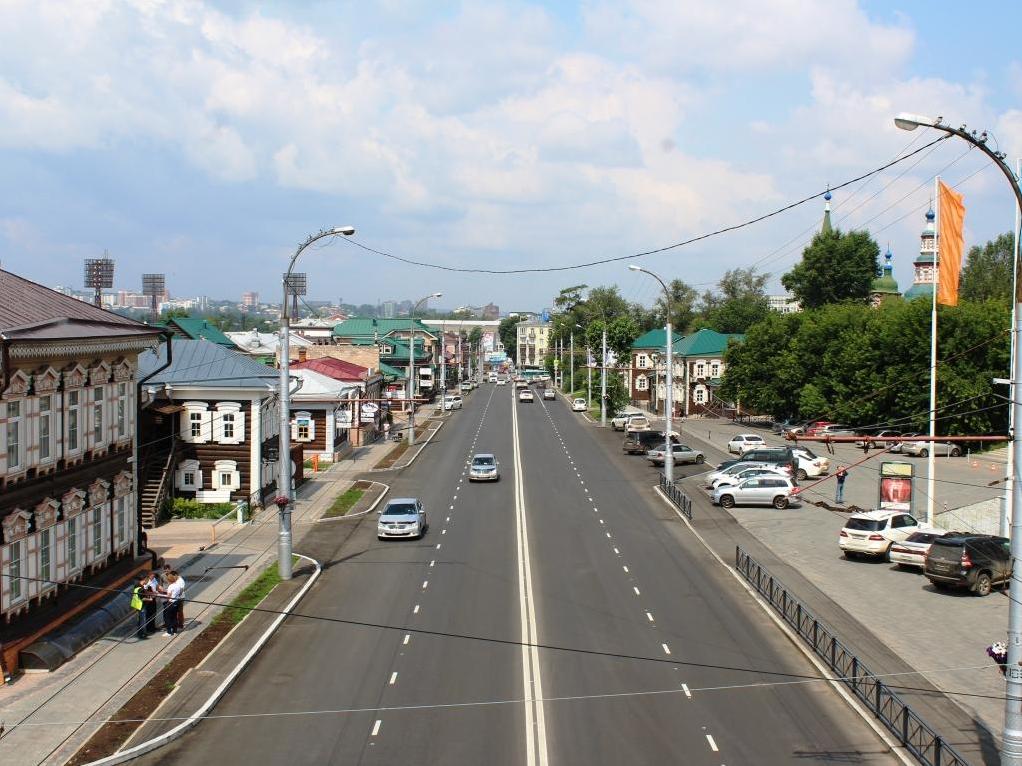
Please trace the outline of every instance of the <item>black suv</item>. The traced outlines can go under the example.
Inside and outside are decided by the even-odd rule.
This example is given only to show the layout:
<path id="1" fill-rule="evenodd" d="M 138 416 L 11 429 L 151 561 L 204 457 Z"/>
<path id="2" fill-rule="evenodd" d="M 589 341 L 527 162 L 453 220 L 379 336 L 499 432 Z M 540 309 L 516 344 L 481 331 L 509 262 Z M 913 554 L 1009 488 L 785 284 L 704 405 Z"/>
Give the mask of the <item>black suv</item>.
<path id="1" fill-rule="evenodd" d="M 636 431 L 629 434 L 623 441 L 622 446 L 625 453 L 632 454 L 644 454 L 648 451 L 659 447 L 663 447 L 666 443 L 666 435 L 664 431 L 656 430 L 648 430 L 646 431 Z M 673 436 L 671 440 L 674 443 L 680 443 L 678 436 Z"/>
<path id="2" fill-rule="evenodd" d="M 1009 539 L 997 536 L 972 534 L 952 534 L 947 536 L 934 539 L 925 560 L 924 573 L 937 589 L 944 589 L 950 587 L 968 587 L 976 596 L 987 596 L 995 585 L 1007 584 L 1011 579 L 1012 569 Z"/>
<path id="3" fill-rule="evenodd" d="M 746 452 L 738 458 L 721 462 L 716 470 L 723 470 L 737 463 L 756 463 L 774 466 L 787 467 L 793 475 L 797 468 L 797 461 L 791 447 L 782 447 L 780 448 L 767 448 L 753 449 Z"/>

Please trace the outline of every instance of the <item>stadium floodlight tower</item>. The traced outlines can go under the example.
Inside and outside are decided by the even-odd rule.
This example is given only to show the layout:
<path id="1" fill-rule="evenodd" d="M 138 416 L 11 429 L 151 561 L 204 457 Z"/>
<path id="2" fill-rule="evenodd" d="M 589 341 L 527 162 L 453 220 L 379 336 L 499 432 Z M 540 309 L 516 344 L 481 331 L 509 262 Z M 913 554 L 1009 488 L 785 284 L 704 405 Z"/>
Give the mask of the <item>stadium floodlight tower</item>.
<path id="1" fill-rule="evenodd" d="M 84 286 L 94 291 L 93 303 L 99 308 L 102 304 L 102 290 L 113 288 L 114 262 L 108 255 L 107 251 L 103 251 L 105 255 L 101 258 L 86 258 L 84 264 Z"/>
<path id="2" fill-rule="evenodd" d="M 159 273 L 147 273 L 142 275 L 143 289 L 143 294 L 149 298 L 150 302 L 151 320 L 154 325 L 159 320 L 159 306 L 160 300 L 165 294 L 165 274 Z"/>
<path id="3" fill-rule="evenodd" d="M 290 295 L 292 300 L 291 317 L 299 317 L 298 306 L 299 298 L 308 294 L 307 288 L 308 284 L 307 277 L 307 273 L 292 272 L 284 275 L 285 288 Z"/>

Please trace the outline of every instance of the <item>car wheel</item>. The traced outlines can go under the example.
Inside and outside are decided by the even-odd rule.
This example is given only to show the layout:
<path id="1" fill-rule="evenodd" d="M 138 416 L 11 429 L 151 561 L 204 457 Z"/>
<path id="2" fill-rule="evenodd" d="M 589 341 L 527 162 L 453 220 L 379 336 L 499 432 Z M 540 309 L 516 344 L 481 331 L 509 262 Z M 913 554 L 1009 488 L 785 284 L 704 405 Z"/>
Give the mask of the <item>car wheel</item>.
<path id="1" fill-rule="evenodd" d="M 919 454 L 920 457 L 924 458 L 928 457 L 929 453 L 930 452 L 926 449 L 922 449 Z"/>
<path id="2" fill-rule="evenodd" d="M 700 454 L 696 456 L 695 461 L 696 464 L 701 464 L 705 461 L 704 455 Z"/>
<path id="3" fill-rule="evenodd" d="M 976 596 L 983 597 L 989 595 L 992 589 L 992 581 L 990 575 L 982 571 L 978 576 L 973 587 L 973 592 Z"/>
<path id="4" fill-rule="evenodd" d="M 799 481 L 804 481 L 808 478 L 808 474 L 805 470 L 800 468 L 796 473 L 796 479 Z"/>
<path id="5" fill-rule="evenodd" d="M 953 457 L 958 457 L 962 454 L 960 449 L 957 447 L 953 447 L 950 452 L 950 456 Z"/>
<path id="6" fill-rule="evenodd" d="M 847 550 L 843 552 L 845 558 L 849 560 L 855 560 L 858 558 L 858 554 L 855 552 Z"/>
<path id="7" fill-rule="evenodd" d="M 789 504 L 788 498 L 784 496 L 776 496 L 773 501 L 773 506 L 777 509 L 782 510 L 787 508 Z"/>
<path id="8" fill-rule="evenodd" d="M 727 509 L 734 507 L 735 503 L 734 498 L 730 495 L 722 495 L 719 500 L 720 507 Z"/>
<path id="9" fill-rule="evenodd" d="M 886 562 L 890 563 L 890 552 L 893 544 L 889 544 L 880 556 L 880 560 Z"/>

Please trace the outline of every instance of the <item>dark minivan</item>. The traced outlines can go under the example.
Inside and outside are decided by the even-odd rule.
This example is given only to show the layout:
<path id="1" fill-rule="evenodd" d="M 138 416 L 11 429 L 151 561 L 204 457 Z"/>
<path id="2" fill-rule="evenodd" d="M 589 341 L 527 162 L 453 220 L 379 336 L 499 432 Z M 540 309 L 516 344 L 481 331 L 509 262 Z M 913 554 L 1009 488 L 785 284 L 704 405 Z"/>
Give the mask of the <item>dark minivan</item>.
<path id="1" fill-rule="evenodd" d="M 666 435 L 664 431 L 656 430 L 648 430 L 632 432 L 623 440 L 622 447 L 625 453 L 632 454 L 644 454 L 648 451 L 659 447 L 663 447 L 666 443 Z M 679 439 L 676 435 L 672 437 L 672 443 L 679 443 Z"/>
<path id="2" fill-rule="evenodd" d="M 987 596 L 994 586 L 1009 583 L 1012 571 L 1009 539 L 997 536 L 973 534 L 954 534 L 934 539 L 924 563 L 924 575 L 939 589 L 954 587 L 968 587 L 976 596 Z"/>

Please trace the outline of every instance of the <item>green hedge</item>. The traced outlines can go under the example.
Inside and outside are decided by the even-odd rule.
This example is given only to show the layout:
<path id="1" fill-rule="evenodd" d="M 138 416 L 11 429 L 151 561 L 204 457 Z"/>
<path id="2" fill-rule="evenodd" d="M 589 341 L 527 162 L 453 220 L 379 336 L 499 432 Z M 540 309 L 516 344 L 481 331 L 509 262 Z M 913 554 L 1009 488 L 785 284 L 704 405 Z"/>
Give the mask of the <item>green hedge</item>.
<path id="1" fill-rule="evenodd" d="M 217 519 L 236 507 L 234 503 L 203 503 L 193 500 L 175 497 L 170 506 L 170 515 L 175 518 L 198 519 Z"/>

